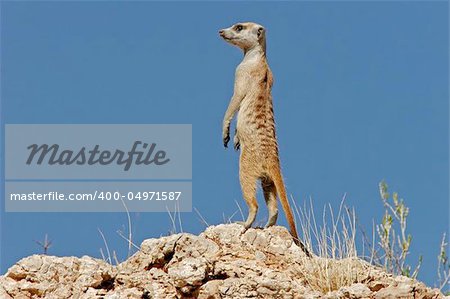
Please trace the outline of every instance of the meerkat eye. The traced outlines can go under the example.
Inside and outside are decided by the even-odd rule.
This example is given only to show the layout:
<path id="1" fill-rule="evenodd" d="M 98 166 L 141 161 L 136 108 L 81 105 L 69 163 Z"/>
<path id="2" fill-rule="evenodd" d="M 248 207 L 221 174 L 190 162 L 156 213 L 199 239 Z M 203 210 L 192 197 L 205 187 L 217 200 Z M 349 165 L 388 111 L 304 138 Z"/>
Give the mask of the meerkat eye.
<path id="1" fill-rule="evenodd" d="M 241 25 L 236 25 L 235 29 L 238 33 L 239 32 L 243 30 L 243 26 Z"/>

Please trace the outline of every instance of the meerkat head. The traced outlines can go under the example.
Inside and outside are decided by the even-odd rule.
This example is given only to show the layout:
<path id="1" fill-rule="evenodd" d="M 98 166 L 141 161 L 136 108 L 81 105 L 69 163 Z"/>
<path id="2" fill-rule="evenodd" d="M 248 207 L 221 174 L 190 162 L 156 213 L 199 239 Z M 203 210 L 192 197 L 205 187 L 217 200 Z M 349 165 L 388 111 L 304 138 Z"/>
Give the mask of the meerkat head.
<path id="1" fill-rule="evenodd" d="M 219 31 L 220 36 L 227 42 L 240 48 L 245 52 L 255 47 L 260 46 L 265 53 L 266 47 L 265 28 L 258 24 L 250 22 L 245 23 L 238 23 L 228 28 L 223 29 Z"/>

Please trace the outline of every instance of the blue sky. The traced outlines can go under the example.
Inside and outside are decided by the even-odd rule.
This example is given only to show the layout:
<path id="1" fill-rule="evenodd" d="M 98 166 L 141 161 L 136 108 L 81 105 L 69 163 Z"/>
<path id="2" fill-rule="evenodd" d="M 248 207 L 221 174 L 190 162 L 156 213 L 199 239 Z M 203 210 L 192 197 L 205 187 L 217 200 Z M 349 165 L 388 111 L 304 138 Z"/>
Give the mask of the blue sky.
<path id="1" fill-rule="evenodd" d="M 385 178 L 393 191 L 399 192 L 410 208 L 408 228 L 413 237 L 410 260 L 414 266 L 420 253 L 425 258 L 419 278 L 432 285 L 436 278 L 436 257 L 442 232 L 448 231 L 449 200 L 448 7 L 447 2 L 379 2 L 168 2 L 1 2 L 1 21 L 1 99 L 2 127 L 6 123 L 188 123 L 193 125 L 193 204 L 210 224 L 217 224 L 237 211 L 235 200 L 243 206 L 238 179 L 238 154 L 230 150 L 223 150 L 221 138 L 222 118 L 232 92 L 234 69 L 243 55 L 219 38 L 217 31 L 238 21 L 250 20 L 263 24 L 267 30 L 269 63 L 275 76 L 273 94 L 282 166 L 288 192 L 300 206 L 311 197 L 317 211 L 329 202 L 337 208 L 343 195 L 347 192 L 347 204 L 355 207 L 361 224 L 371 232 L 372 221 L 381 219 L 383 211 L 378 192 L 378 182 Z M 99 248 L 104 247 L 98 228 L 103 231 L 111 249 L 116 250 L 120 259 L 125 258 L 127 243 L 115 232 L 127 226 L 126 213 L 5 213 L 1 204 L 1 274 L 20 258 L 41 251 L 33 240 L 41 240 L 47 232 L 54 243 L 49 254 L 100 256 Z M 164 213 L 132 213 L 134 242 L 138 244 L 144 239 L 167 234 L 171 227 L 170 217 Z M 182 213 L 183 231 L 195 233 L 202 231 L 205 227 L 194 213 Z M 267 212 L 260 197 L 259 219 L 263 222 Z M 285 225 L 284 215 L 278 223 Z"/>

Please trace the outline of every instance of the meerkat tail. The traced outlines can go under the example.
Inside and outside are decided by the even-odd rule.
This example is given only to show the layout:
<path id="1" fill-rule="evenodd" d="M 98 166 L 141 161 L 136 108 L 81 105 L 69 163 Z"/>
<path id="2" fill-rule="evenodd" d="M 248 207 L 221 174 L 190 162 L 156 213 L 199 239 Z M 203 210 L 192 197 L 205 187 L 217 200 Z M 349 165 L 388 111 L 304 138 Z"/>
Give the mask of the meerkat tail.
<path id="1" fill-rule="evenodd" d="M 309 251 L 303 243 L 298 236 L 296 227 L 293 214 L 287 197 L 285 188 L 282 176 L 279 167 L 277 167 L 273 174 L 271 179 L 272 179 L 275 185 L 276 190 L 280 199 L 281 204 L 286 216 L 288 222 L 290 234 L 292 235 L 295 244 L 301 248 L 305 253 L 309 257 L 311 257 L 311 253 Z"/>

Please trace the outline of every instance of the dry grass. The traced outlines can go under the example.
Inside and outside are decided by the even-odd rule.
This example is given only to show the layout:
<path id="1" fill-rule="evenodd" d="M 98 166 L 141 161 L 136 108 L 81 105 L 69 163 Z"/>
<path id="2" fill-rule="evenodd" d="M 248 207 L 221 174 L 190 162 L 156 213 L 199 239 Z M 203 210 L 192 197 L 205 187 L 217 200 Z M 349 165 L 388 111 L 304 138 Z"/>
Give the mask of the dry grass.
<path id="1" fill-rule="evenodd" d="M 303 234 L 303 240 L 305 244 L 314 255 L 312 258 L 305 257 L 302 263 L 304 265 L 302 273 L 309 286 L 313 289 L 322 293 L 326 293 L 337 290 L 345 286 L 349 286 L 355 283 L 361 282 L 367 278 L 369 269 L 369 264 L 358 258 L 355 240 L 356 238 L 356 219 L 354 210 L 344 206 L 345 196 L 342 200 L 337 213 L 335 213 L 330 205 L 324 207 L 321 217 L 321 223 L 317 222 L 312 201 L 300 208 L 293 201 L 293 206 L 299 220 L 299 226 Z"/>

